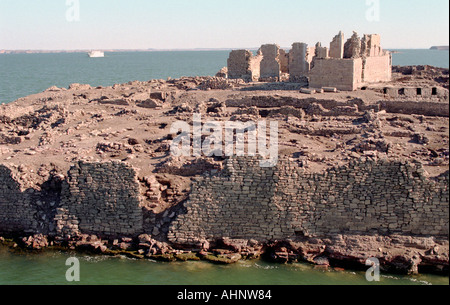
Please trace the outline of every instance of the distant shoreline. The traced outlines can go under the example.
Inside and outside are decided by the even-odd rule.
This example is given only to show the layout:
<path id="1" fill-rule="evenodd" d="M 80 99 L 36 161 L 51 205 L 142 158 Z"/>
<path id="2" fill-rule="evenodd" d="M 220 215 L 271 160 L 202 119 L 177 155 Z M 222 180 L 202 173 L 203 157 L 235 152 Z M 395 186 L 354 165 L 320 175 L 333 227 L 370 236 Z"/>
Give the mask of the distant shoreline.
<path id="1" fill-rule="evenodd" d="M 234 49 L 258 50 L 258 47 L 250 47 L 248 48 L 203 48 L 181 49 L 151 49 L 153 48 L 145 49 L 97 49 L 63 50 L 0 50 L 0 55 L 3 54 L 50 54 L 83 53 L 87 53 L 93 50 L 100 50 L 104 52 L 110 53 L 131 52 L 170 52 L 185 51 L 183 52 L 192 51 L 230 51 Z M 450 47 L 446 46 L 434 46 L 429 49 L 424 48 L 422 49 L 403 49 L 397 48 L 385 49 L 395 53 L 402 53 L 398 50 L 441 50 L 448 51 Z"/>
<path id="2" fill-rule="evenodd" d="M 231 51 L 233 48 L 218 48 L 214 49 L 204 48 L 200 48 L 196 49 L 97 49 L 106 52 L 112 53 L 127 52 L 152 52 L 183 51 Z M 87 53 L 93 51 L 91 50 L 0 50 L 0 54 L 48 54 L 69 53 Z"/>
<path id="3" fill-rule="evenodd" d="M 449 46 L 434 46 L 429 49 L 431 50 L 436 50 L 445 51 L 449 51 Z"/>

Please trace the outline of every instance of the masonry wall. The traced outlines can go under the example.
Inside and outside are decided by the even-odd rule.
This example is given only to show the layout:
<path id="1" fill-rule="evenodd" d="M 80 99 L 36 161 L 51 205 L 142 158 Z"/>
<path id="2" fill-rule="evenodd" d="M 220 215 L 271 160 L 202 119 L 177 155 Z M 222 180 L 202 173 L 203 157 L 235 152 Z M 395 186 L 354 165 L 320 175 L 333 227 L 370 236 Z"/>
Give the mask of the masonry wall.
<path id="1" fill-rule="evenodd" d="M 348 91 L 356 90 L 362 82 L 362 59 L 358 58 L 359 59 L 316 59 L 314 62 L 314 66 L 311 70 L 309 84 L 310 88 L 335 87 L 339 90 Z"/>
<path id="2" fill-rule="evenodd" d="M 61 204 L 56 213 L 57 233 L 61 236 L 72 235 L 77 233 L 102 235 L 107 236 L 131 236 L 141 233 L 143 229 L 143 215 L 140 203 L 140 194 L 139 183 L 134 169 L 120 162 L 96 163 L 88 163 L 80 162 L 69 170 L 67 181 L 61 192 Z"/>
<path id="3" fill-rule="evenodd" d="M 448 208 L 449 198 L 448 185 L 448 172 L 435 180 L 426 178 L 420 166 L 403 162 L 372 161 L 351 163 L 343 167 L 333 168 L 323 173 L 307 173 L 293 161 L 280 160 L 276 168 L 260 168 L 257 160 L 239 158 L 228 161 L 226 169 L 219 175 L 203 177 L 194 182 L 190 199 L 185 204 L 187 213 L 180 216 L 172 223 L 168 237 L 170 241 L 180 244 L 195 244 L 203 239 L 214 240 L 223 237 L 242 239 L 254 239 L 264 242 L 276 239 L 280 240 L 292 238 L 296 236 L 326 236 L 330 234 L 341 233 L 355 234 L 362 233 L 378 233 L 383 234 L 396 233 L 414 235 L 448 235 Z"/>
<path id="4" fill-rule="evenodd" d="M 307 44 L 303 43 L 294 43 L 290 52 L 289 53 L 289 65 L 290 81 L 297 81 L 308 76 L 310 67 L 310 63 L 307 60 L 308 53 L 307 48 Z"/>
<path id="5" fill-rule="evenodd" d="M 281 70 L 280 49 L 278 45 L 272 44 L 266 44 L 268 45 L 263 45 L 260 49 L 263 57 L 260 63 L 260 79 L 267 79 L 274 78 L 279 79 L 280 77 Z"/>
<path id="6" fill-rule="evenodd" d="M 249 68 L 251 76 L 251 80 L 254 81 L 258 81 L 260 77 L 261 72 L 260 71 L 260 64 L 262 60 L 262 55 L 258 55 L 251 57 L 249 63 Z"/>
<path id="7" fill-rule="evenodd" d="M 383 56 L 370 57 L 366 57 L 364 60 L 363 78 L 363 82 L 368 83 L 385 82 L 389 82 L 392 78 L 392 73 L 391 56 L 392 55 L 388 54 Z"/>
<path id="8" fill-rule="evenodd" d="M 37 211 L 32 199 L 33 190 L 23 190 L 20 185 L 16 180 L 11 170 L 7 167 L 3 165 L 0 165 L 0 232 L 7 233 L 14 233 L 35 232 L 38 228 L 38 224 L 35 218 Z"/>
<path id="9" fill-rule="evenodd" d="M 448 236 L 449 214 L 448 172 L 437 178 L 427 178 L 421 165 L 400 161 L 364 161 L 354 162 L 319 173 L 308 173 L 294 161 L 282 158 L 275 168 L 260 168 L 258 159 L 252 158 L 227 159 L 225 169 L 217 174 L 195 178 L 189 200 L 184 203 L 186 213 L 181 212 L 170 225 L 168 240 L 178 244 L 195 244 L 204 239 L 213 240 L 224 237 L 263 240 L 286 239 L 298 236 L 327 236 L 331 234 L 365 234 L 369 233 L 438 236 Z M 122 162 L 92 163 L 80 162 L 71 168 L 63 183 L 60 196 L 46 203 L 40 190 L 22 189 L 10 169 L 0 165 L 0 233 L 34 234 L 41 233 L 64 237 L 80 234 L 92 234 L 106 236 L 136 236 L 143 233 L 151 234 L 151 228 L 144 229 L 140 192 L 135 170 Z"/>
<path id="10" fill-rule="evenodd" d="M 92 234 L 106 236 L 135 236 L 143 232 L 143 214 L 140 202 L 140 188 L 134 168 L 120 162 L 92 163 L 79 162 L 70 169 L 66 178 L 61 184 L 61 188 L 53 193 L 41 190 L 39 186 L 32 188 L 24 188 L 18 181 L 13 171 L 4 165 L 0 165 L 0 234 L 42 234 L 65 237 L 81 234 Z"/>
<path id="11" fill-rule="evenodd" d="M 415 114 L 419 115 L 432 116 L 445 117 L 449 117 L 449 106 L 448 102 L 442 102 L 416 101 L 409 101 L 395 100 L 393 101 L 380 101 L 380 110 L 385 110 L 390 113 Z"/>
<path id="12" fill-rule="evenodd" d="M 344 36 L 341 31 L 339 34 L 334 37 L 330 44 L 330 48 L 329 55 L 331 58 L 342 59 L 344 55 L 344 45 L 345 43 Z"/>
<path id="13" fill-rule="evenodd" d="M 228 74 L 228 78 L 233 79 L 238 79 L 242 78 L 248 81 L 255 81 L 259 79 L 260 75 L 260 63 L 262 59 L 261 55 L 253 56 L 252 52 L 248 50 L 233 50 L 230 54 L 227 62 Z"/>

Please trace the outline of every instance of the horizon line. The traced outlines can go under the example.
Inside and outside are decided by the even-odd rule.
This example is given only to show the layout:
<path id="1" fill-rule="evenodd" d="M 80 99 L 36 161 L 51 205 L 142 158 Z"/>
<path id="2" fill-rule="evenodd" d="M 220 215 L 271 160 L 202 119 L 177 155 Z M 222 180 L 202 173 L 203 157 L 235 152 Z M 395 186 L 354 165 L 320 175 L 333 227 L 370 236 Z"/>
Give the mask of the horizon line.
<path id="1" fill-rule="evenodd" d="M 64 52 L 68 53 L 89 52 L 95 50 L 106 52 L 146 52 L 169 51 L 218 51 L 239 50 L 243 49 L 248 50 L 257 50 L 261 47 L 238 47 L 234 48 L 226 47 L 218 47 L 216 48 L 146 48 L 102 48 L 80 49 L 0 49 L 0 54 L 4 54 L 7 52 L 23 52 L 46 53 L 59 53 Z M 391 48 L 383 48 L 386 50 L 429 50 L 433 47 L 448 47 L 448 45 L 435 45 L 428 48 L 423 47 L 407 48 L 403 47 Z M 283 47 L 282 45 L 281 49 L 288 49 L 292 47 Z"/>

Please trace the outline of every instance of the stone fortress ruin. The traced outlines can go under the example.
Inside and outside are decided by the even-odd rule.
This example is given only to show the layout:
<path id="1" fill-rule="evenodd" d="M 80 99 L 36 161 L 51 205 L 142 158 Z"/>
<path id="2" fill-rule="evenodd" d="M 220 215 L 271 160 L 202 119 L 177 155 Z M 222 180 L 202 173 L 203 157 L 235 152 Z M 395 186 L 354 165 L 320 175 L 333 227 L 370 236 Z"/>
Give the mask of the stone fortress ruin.
<path id="1" fill-rule="evenodd" d="M 0 107 L 0 244 L 19 250 L 67 249 L 168 261 L 205 260 L 217 263 L 232 263 L 242 259 L 268 259 L 280 262 L 307 262 L 323 267 L 364 268 L 367 257 L 379 258 L 382 272 L 449 274 L 449 69 L 429 66 L 391 66 L 391 53 L 382 50 L 379 35 L 352 36 L 347 42 L 340 32 L 327 47 L 294 43 L 288 53 L 276 45 L 263 45 L 256 55 L 244 49 L 230 52 L 228 65 L 215 76 L 196 76 L 165 80 L 133 81 L 106 87 L 72 83 L 68 88 L 52 87 Z M 180 121 L 200 130 L 202 145 L 213 136 L 212 124 L 243 123 L 266 121 L 278 123 L 279 160 L 274 167 L 260 167 L 260 159 L 253 156 L 174 156 L 171 149 L 175 137 L 183 132 L 173 132 L 172 127 Z M 250 144 L 255 132 L 249 128 L 243 135 L 245 144 Z M 188 134 L 190 149 L 194 150 L 194 142 Z M 216 142 L 226 149 L 224 137 Z M 195 122 L 195 115 L 200 115 L 204 123 Z"/>
<path id="2" fill-rule="evenodd" d="M 392 75 L 392 57 L 390 52 L 382 49 L 380 35 L 376 34 L 364 35 L 361 39 L 356 32 L 345 42 L 344 33 L 340 32 L 332 40 L 329 47 L 323 47 L 319 41 L 314 47 L 310 47 L 305 43 L 294 42 L 291 49 L 288 53 L 275 44 L 264 44 L 257 52 L 257 56 L 248 50 L 233 50 L 230 54 L 228 61 L 228 79 L 243 79 L 247 81 L 275 81 L 308 82 L 310 89 L 333 89 L 345 91 L 354 91 L 368 84 L 391 81 Z"/>

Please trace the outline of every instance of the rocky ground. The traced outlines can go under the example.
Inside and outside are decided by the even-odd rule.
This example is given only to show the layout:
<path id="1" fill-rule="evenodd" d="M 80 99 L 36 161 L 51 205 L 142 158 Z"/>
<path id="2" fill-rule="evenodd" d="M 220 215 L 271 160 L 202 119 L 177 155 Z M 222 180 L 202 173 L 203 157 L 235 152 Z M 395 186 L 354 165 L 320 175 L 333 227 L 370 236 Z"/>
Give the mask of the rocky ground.
<path id="1" fill-rule="evenodd" d="M 135 81 L 110 87 L 93 87 L 76 83 L 66 88 L 54 87 L 0 107 L 0 163 L 12 168 L 23 188 L 40 188 L 50 175 L 65 175 L 72 164 L 79 160 L 124 160 L 137 169 L 149 207 L 154 213 L 160 213 L 186 199 L 189 193 L 191 179 L 206 170 L 222 168 L 223 158 L 173 158 L 170 153 L 170 144 L 175 135 L 170 133 L 171 124 L 179 120 L 191 123 L 193 112 L 201 113 L 203 121 L 224 121 L 277 120 L 279 124 L 279 153 L 295 159 L 310 171 L 321 171 L 328 167 L 346 163 L 353 159 L 366 158 L 412 159 L 423 164 L 428 176 L 435 177 L 449 170 L 449 115 L 435 116 L 413 114 L 391 113 L 377 109 L 378 102 L 391 99 L 383 90 L 383 86 L 421 86 L 448 89 L 448 69 L 425 67 L 394 67 L 394 81 L 389 84 L 377 85 L 353 92 L 325 92 L 312 95 L 299 92 L 301 84 L 281 83 L 248 83 L 216 77 L 193 77 L 143 82 Z M 319 251 L 309 243 L 296 245 L 292 255 Z M 272 251 L 275 258 L 291 260 L 291 246 Z M 440 103 L 448 105 L 448 96 L 416 100 L 422 103 Z M 446 255 L 448 270 L 448 243 L 433 241 L 439 249 L 436 255 Z M 353 256 L 342 246 L 338 252 L 343 256 Z M 325 241 L 317 244 L 330 250 Z"/>

